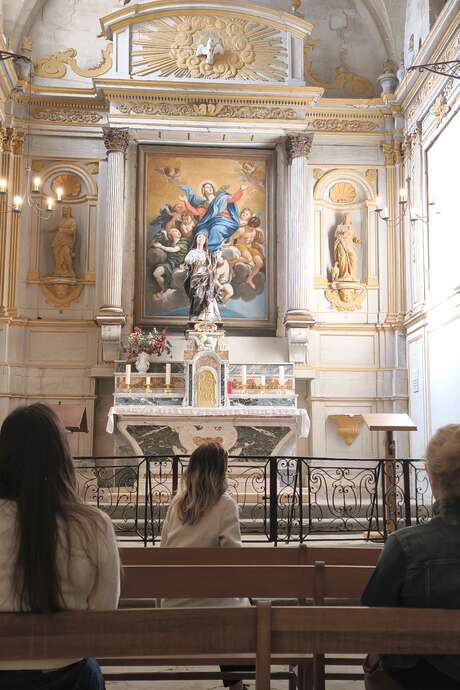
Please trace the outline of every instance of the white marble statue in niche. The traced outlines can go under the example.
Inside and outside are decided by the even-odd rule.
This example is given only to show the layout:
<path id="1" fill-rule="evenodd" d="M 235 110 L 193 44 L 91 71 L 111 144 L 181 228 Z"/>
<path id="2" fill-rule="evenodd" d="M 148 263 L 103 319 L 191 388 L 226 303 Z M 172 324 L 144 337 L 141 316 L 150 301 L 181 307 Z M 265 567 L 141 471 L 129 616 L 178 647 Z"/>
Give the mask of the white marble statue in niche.
<path id="1" fill-rule="evenodd" d="M 47 231 L 50 233 L 56 233 L 51 245 L 53 255 L 54 269 L 53 275 L 67 277 L 75 277 L 74 259 L 75 257 L 75 246 L 77 231 L 77 226 L 76 221 L 72 214 L 72 210 L 70 206 L 64 206 L 61 220 L 57 228 Z"/>
<path id="2" fill-rule="evenodd" d="M 217 278 L 217 270 L 218 252 L 208 252 L 207 237 L 203 232 L 195 236 L 194 245 L 185 258 L 184 263 L 187 273 L 184 285 L 185 291 L 190 301 L 189 317 L 191 322 L 202 321 L 207 321 L 212 323 L 221 322 L 221 318 L 217 302 L 217 298 L 220 285 Z"/>
<path id="3" fill-rule="evenodd" d="M 353 226 L 351 213 L 347 213 L 342 223 L 338 225 L 335 231 L 334 248 L 334 257 L 335 263 L 332 270 L 332 279 L 334 282 L 339 281 L 357 281 L 357 259 L 356 248 L 361 242 Z"/>

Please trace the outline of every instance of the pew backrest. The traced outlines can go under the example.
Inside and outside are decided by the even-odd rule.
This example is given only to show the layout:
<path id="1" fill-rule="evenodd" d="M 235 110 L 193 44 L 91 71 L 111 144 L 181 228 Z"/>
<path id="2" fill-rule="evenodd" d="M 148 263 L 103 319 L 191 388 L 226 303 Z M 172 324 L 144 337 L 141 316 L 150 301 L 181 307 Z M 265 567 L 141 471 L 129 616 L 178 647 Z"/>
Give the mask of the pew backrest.
<path id="1" fill-rule="evenodd" d="M 296 547 L 248 547 L 223 549 L 201 548 L 161 548 L 125 547 L 120 548 L 120 555 L 123 564 L 128 566 L 135 565 L 269 565 L 277 566 L 302 565 L 312 565 L 317 561 L 323 561 L 329 565 L 350 565 L 375 566 L 382 549 L 382 546 L 347 546 L 341 547 L 331 546 L 311 546 L 303 544 Z"/>
<path id="2" fill-rule="evenodd" d="M 263 566 L 166 565 L 156 566 L 127 566 L 123 567 L 122 590 L 122 599 L 183 598 L 207 598 L 240 597 L 283 599 L 309 599 L 321 604 L 326 598 L 358 600 L 374 569 L 369 566 L 330 566 L 323 563 L 313 565 Z"/>

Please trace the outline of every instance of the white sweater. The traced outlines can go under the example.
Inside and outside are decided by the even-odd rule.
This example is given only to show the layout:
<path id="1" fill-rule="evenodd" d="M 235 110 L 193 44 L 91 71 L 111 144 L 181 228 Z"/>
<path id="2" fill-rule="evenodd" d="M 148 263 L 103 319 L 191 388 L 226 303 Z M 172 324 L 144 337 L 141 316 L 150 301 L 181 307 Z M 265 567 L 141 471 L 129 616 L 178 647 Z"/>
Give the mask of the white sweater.
<path id="1" fill-rule="evenodd" d="M 120 564 L 116 540 L 112 523 L 107 515 L 99 511 L 101 518 L 95 527 L 94 520 L 88 523 L 88 531 L 93 537 L 92 544 L 83 543 L 83 532 L 74 525 L 70 524 L 71 548 L 70 553 L 66 548 L 62 532 L 58 528 L 58 539 L 57 560 L 64 610 L 112 610 L 117 608 L 120 592 Z M 0 500 L 0 611 L 5 612 L 19 611 L 19 603 L 15 591 L 15 576 L 14 572 L 17 543 L 16 502 Z M 0 662 L 0 670 L 55 669 L 73 663 L 79 659 L 20 662 Z"/>
<path id="2" fill-rule="evenodd" d="M 163 526 L 161 536 L 161 547 L 184 548 L 233 548 L 242 546 L 239 519 L 238 505 L 228 493 L 224 493 L 217 503 L 210 509 L 204 515 L 196 524 L 191 525 L 182 523 L 174 506 L 169 507 Z M 250 604 L 247 599 L 231 598 L 220 599 L 212 598 L 208 599 L 162 599 L 161 607 L 180 607 L 241 606 L 246 606 Z"/>

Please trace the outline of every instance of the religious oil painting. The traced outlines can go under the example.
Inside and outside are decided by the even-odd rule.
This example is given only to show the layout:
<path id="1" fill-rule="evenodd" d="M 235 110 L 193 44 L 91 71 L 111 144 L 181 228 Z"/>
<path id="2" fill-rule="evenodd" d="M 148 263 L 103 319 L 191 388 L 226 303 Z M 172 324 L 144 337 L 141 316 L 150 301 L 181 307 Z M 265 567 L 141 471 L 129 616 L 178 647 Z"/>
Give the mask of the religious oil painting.
<path id="1" fill-rule="evenodd" d="M 274 282 L 274 234 L 273 229 L 274 207 L 274 151 L 245 149 L 154 146 L 140 146 L 139 177 L 140 182 L 137 289 L 139 321 L 145 324 L 183 325 L 188 322 L 190 305 L 187 287 L 187 263 L 195 248 L 205 246 L 216 267 L 216 301 L 224 326 L 235 328 L 272 328 L 274 324 L 273 302 Z"/>

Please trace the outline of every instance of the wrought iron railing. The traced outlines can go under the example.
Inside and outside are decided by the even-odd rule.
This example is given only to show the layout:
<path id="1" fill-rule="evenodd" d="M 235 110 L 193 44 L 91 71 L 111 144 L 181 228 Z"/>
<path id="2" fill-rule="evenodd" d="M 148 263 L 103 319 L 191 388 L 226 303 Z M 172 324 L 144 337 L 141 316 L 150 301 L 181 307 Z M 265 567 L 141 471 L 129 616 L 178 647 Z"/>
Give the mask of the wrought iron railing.
<path id="1" fill-rule="evenodd" d="M 228 489 L 239 505 L 242 533 L 246 542 L 302 542 L 310 538 L 337 539 L 338 535 L 353 539 L 365 536 L 385 540 L 392 519 L 397 528 L 423 522 L 431 517 L 433 501 L 423 460 L 395 460 L 390 485 L 384 463 L 393 462 L 381 459 L 344 459 L 330 458 L 245 456 L 229 458 Z M 95 505 L 108 513 L 121 540 L 141 540 L 145 545 L 159 542 L 162 523 L 170 503 L 180 486 L 182 476 L 188 462 L 188 456 L 167 456 L 95 457 L 76 458 L 79 491 L 84 501 Z"/>

